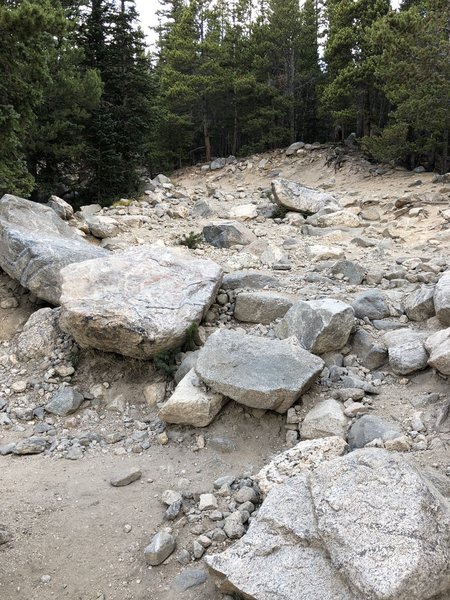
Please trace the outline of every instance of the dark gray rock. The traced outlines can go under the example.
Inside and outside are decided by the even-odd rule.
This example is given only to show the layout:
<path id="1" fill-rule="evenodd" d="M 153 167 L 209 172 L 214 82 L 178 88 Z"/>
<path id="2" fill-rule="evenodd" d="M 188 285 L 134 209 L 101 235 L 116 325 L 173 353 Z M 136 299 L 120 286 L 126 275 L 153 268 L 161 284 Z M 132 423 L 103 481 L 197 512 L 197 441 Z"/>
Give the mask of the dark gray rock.
<path id="1" fill-rule="evenodd" d="M 206 242 L 218 248 L 229 248 L 236 245 L 248 245 L 256 241 L 257 239 L 253 232 L 239 222 L 233 221 L 221 221 L 206 225 L 203 229 L 203 235 Z"/>
<path id="2" fill-rule="evenodd" d="M 12 540 L 12 535 L 8 529 L 4 526 L 0 524 L 0 546 L 4 545 Z"/>
<path id="3" fill-rule="evenodd" d="M 60 303 L 61 287 L 60 269 L 72 264 L 108 255 L 107 251 L 84 241 L 80 236 L 49 207 L 7 194 L 0 201 L 0 267 L 38 297 L 56 305 Z"/>
<path id="4" fill-rule="evenodd" d="M 78 391 L 71 386 L 67 386 L 58 391 L 53 397 L 45 406 L 46 412 L 60 416 L 66 416 L 77 411 L 85 397 Z"/>
<path id="5" fill-rule="evenodd" d="M 359 329 L 354 335 L 352 341 L 352 352 L 357 355 L 362 365 L 372 370 L 379 368 L 388 361 L 388 353 L 386 347 L 380 343 L 369 333 L 363 329 Z"/>
<path id="6" fill-rule="evenodd" d="M 33 436 L 20 441 L 16 444 L 13 450 L 13 454 L 18 455 L 23 455 L 38 454 L 44 452 L 48 441 L 44 438 L 36 437 Z"/>
<path id="7" fill-rule="evenodd" d="M 204 570 L 198 569 L 188 569 L 183 571 L 175 578 L 174 585 L 175 589 L 179 591 L 183 592 L 191 588 L 201 585 L 207 581 L 207 574 Z"/>
<path id="8" fill-rule="evenodd" d="M 361 319 L 368 318 L 371 320 L 376 319 L 384 319 L 390 315 L 390 311 L 386 300 L 386 296 L 381 292 L 377 290 L 368 290 L 358 295 L 355 299 L 352 304 L 356 317 Z"/>
<path id="9" fill-rule="evenodd" d="M 394 439 L 398 437 L 402 434 L 401 429 L 396 425 L 389 423 L 374 415 L 362 415 L 350 428 L 348 435 L 348 443 L 351 449 L 363 448 L 367 444 L 376 439 L 380 439 L 383 441 Z"/>
<path id="10" fill-rule="evenodd" d="M 136 481 L 141 479 L 142 473 L 139 469 L 132 469 L 123 473 L 115 475 L 110 479 L 110 484 L 114 487 L 122 487 L 127 486 Z"/>
<path id="11" fill-rule="evenodd" d="M 366 271 L 358 263 L 347 260 L 339 260 L 333 265 L 330 272 L 334 275 L 342 274 L 345 279 L 351 284 L 358 285 L 362 283 L 365 277 Z"/>

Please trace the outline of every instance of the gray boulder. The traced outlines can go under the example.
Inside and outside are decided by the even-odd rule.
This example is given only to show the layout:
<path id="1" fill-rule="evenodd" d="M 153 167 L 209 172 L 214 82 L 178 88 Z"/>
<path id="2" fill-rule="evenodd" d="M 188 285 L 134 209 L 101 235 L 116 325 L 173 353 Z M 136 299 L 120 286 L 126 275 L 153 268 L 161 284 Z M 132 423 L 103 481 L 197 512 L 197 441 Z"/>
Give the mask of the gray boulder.
<path id="1" fill-rule="evenodd" d="M 366 445 L 376 439 L 381 439 L 383 442 L 394 439 L 402 435 L 401 429 L 396 425 L 389 423 L 374 415 L 362 415 L 351 427 L 348 434 L 348 442 L 351 449 L 363 448 Z"/>
<path id="2" fill-rule="evenodd" d="M 333 265 L 331 269 L 331 273 L 335 276 L 339 274 L 343 276 L 345 280 L 354 285 L 358 285 L 362 283 L 366 275 L 366 271 L 357 263 L 352 261 L 346 260 L 339 260 Z"/>
<path id="3" fill-rule="evenodd" d="M 305 144 L 304 142 L 295 142 L 289 146 L 285 152 L 286 156 L 291 156 L 295 154 L 296 154 L 297 150 L 304 148 Z"/>
<path id="4" fill-rule="evenodd" d="M 448 270 L 441 277 L 436 285 L 434 295 L 434 303 L 436 315 L 444 325 L 449 326 L 450 324 L 450 270 Z"/>
<path id="5" fill-rule="evenodd" d="M 249 600 L 427 600 L 450 590 L 450 505 L 428 481 L 400 455 L 377 449 L 363 449 L 321 464 L 311 473 L 303 473 L 273 487 L 244 537 L 221 554 L 206 556 L 206 563 L 217 577 L 222 592 L 235 592 Z"/>
<path id="6" fill-rule="evenodd" d="M 246 270 L 242 270 L 226 274 L 223 279 L 222 286 L 224 290 L 245 289 L 252 289 L 275 288 L 280 285 L 279 279 L 271 275 L 267 275 L 258 271 Z"/>
<path id="7" fill-rule="evenodd" d="M 79 345 L 139 358 L 149 358 L 167 350 L 182 346 L 191 325 L 199 323 L 215 298 L 221 282 L 222 270 L 217 264 L 209 260 L 196 259 L 186 251 L 155 246 L 139 246 L 106 258 L 74 265 L 62 272 L 63 282 L 62 307 L 60 327 L 75 338 Z"/>
<path id="8" fill-rule="evenodd" d="M 220 330 L 210 336 L 200 352 L 196 367 L 197 375 L 212 389 L 240 403 L 253 408 L 268 409 L 283 413 L 311 386 L 323 368 L 323 361 L 305 350 L 293 339 L 281 341 L 239 333 L 234 331 Z"/>
<path id="9" fill-rule="evenodd" d="M 20 360 L 30 360 L 47 356 L 51 354 L 56 348 L 58 337 L 61 333 L 58 323 L 59 313 L 59 309 L 42 308 L 33 313 L 25 324 L 22 331 L 17 338 L 17 355 Z"/>
<path id="10" fill-rule="evenodd" d="M 205 226 L 203 229 L 203 236 L 206 242 L 218 248 L 229 248 L 236 245 L 249 245 L 257 240 L 256 235 L 241 223 L 234 221 L 222 221 L 220 222 L 215 222 Z"/>
<path id="11" fill-rule="evenodd" d="M 434 299 L 435 287 L 434 285 L 423 285 L 418 289 L 407 297 L 404 304 L 406 314 L 410 320 L 419 322 L 427 320 L 435 315 Z"/>
<path id="12" fill-rule="evenodd" d="M 305 215 L 314 214 L 326 207 L 339 208 L 339 203 L 334 197 L 327 193 L 281 178 L 272 181 L 272 190 L 274 198 L 277 204 L 292 211 L 299 212 Z"/>
<path id="13" fill-rule="evenodd" d="M 426 349 L 430 354 L 428 361 L 428 365 L 445 375 L 450 375 L 450 328 L 436 332 L 427 338 L 424 344 Z"/>
<path id="14" fill-rule="evenodd" d="M 175 550 L 176 544 L 174 537 L 166 531 L 160 531 L 152 539 L 149 545 L 145 548 L 144 553 L 146 563 L 152 566 L 157 566 L 166 560 L 173 552 Z"/>
<path id="15" fill-rule="evenodd" d="M 383 336 L 383 340 L 388 349 L 389 363 L 395 374 L 402 375 L 407 375 L 416 371 L 426 368 L 428 363 L 428 355 L 423 343 L 425 337 L 420 333 L 402 329 L 401 330 L 393 331 L 387 333 Z"/>
<path id="16" fill-rule="evenodd" d="M 52 195 L 46 204 L 63 220 L 69 220 L 74 216 L 74 211 L 71 205 L 64 200 L 58 197 L 59 196 Z"/>
<path id="17" fill-rule="evenodd" d="M 276 328 L 276 332 L 279 338 L 283 339 L 292 336 L 296 336 L 304 348 L 316 354 L 321 354 L 342 348 L 347 342 L 354 323 L 354 312 L 352 307 L 340 301 L 329 298 L 320 300 L 306 301 L 300 301 L 294 304 Z"/>
<path id="18" fill-rule="evenodd" d="M 71 386 L 67 386 L 58 391 L 53 397 L 45 406 L 46 412 L 60 416 L 65 416 L 75 412 L 80 406 L 84 399 L 83 395 Z"/>
<path id="19" fill-rule="evenodd" d="M 388 358 L 388 353 L 386 347 L 380 343 L 369 333 L 363 329 L 359 329 L 354 335 L 352 341 L 352 352 L 357 355 L 362 365 L 372 370 L 379 368 L 387 362 Z"/>
<path id="20" fill-rule="evenodd" d="M 348 418 L 344 415 L 344 410 L 342 404 L 333 399 L 327 399 L 317 403 L 306 415 L 301 425 L 300 435 L 302 439 L 311 439 L 336 436 L 341 438 L 345 438 L 347 431 Z"/>
<path id="21" fill-rule="evenodd" d="M 66 266 L 92 259 L 109 255 L 108 251 L 92 245 L 85 241 L 48 206 L 42 205 L 8 194 L 0 199 L 0 267 L 38 297 L 56 305 L 60 303 L 61 285 L 60 271 Z"/>
<path id="22" fill-rule="evenodd" d="M 36 436 L 32 436 L 22 440 L 17 443 L 12 450 L 12 453 L 16 455 L 26 455 L 39 454 L 43 452 L 46 448 L 47 444 L 47 440 L 44 438 Z"/>
<path id="23" fill-rule="evenodd" d="M 114 219 L 110 217 L 101 215 L 93 215 L 91 216 L 87 216 L 85 220 L 89 228 L 91 235 L 97 238 L 102 239 L 115 237 L 119 231 L 118 222 Z"/>
<path id="24" fill-rule="evenodd" d="M 386 300 L 386 296 L 381 292 L 377 290 L 370 290 L 363 292 L 356 297 L 352 304 L 356 317 L 362 319 L 367 318 L 371 320 L 376 319 L 384 319 L 390 315 L 390 311 Z"/>
<path id="25" fill-rule="evenodd" d="M 291 296 L 275 292 L 243 292 L 237 295 L 234 314 L 235 319 L 242 322 L 268 324 L 279 318 L 283 317 L 293 304 L 295 299 Z"/>

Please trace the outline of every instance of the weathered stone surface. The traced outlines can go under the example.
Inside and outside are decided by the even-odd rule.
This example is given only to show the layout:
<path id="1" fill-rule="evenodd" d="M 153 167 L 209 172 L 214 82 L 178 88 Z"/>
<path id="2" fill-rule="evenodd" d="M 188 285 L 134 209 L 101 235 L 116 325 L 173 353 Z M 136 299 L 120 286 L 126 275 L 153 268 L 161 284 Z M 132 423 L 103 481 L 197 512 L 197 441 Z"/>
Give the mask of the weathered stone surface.
<path id="1" fill-rule="evenodd" d="M 258 216 L 257 207 L 253 204 L 245 204 L 247 205 L 242 205 L 231 208 L 229 212 L 229 218 L 234 219 L 249 220 L 254 219 Z"/>
<path id="2" fill-rule="evenodd" d="M 450 507 L 441 495 L 402 457 L 382 450 L 367 449 L 354 452 L 343 458 L 322 465 L 312 476 L 311 490 L 317 516 L 319 535 L 325 543 L 332 562 L 365 597 L 387 600 L 425 600 L 450 588 Z"/>
<path id="3" fill-rule="evenodd" d="M 123 473 L 115 475 L 110 479 L 110 484 L 114 487 L 122 487 L 127 486 L 136 481 L 140 479 L 142 475 L 141 471 L 137 469 L 132 469 Z"/>
<path id="4" fill-rule="evenodd" d="M 316 404 L 306 415 L 302 423 L 300 432 L 302 439 L 312 439 L 333 436 L 344 438 L 347 431 L 348 418 L 344 415 L 344 410 L 342 405 L 334 399 L 326 399 Z"/>
<path id="5" fill-rule="evenodd" d="M 436 315 L 443 324 L 447 326 L 450 325 L 450 270 L 444 273 L 436 285 L 434 295 L 434 303 Z"/>
<path id="6" fill-rule="evenodd" d="M 174 537 L 165 531 L 160 531 L 152 539 L 149 545 L 144 549 L 144 554 L 147 564 L 153 566 L 157 566 L 166 560 L 173 552 L 175 550 L 176 544 Z"/>
<path id="7" fill-rule="evenodd" d="M 285 152 L 286 156 L 290 156 L 296 154 L 297 150 L 304 148 L 305 144 L 304 142 L 295 142 L 289 146 Z"/>
<path id="8" fill-rule="evenodd" d="M 45 438 L 42 438 L 33 436 L 22 440 L 17 443 L 13 449 L 13 454 L 18 455 L 24 455 L 37 454 L 41 453 L 45 450 L 47 442 Z"/>
<path id="9" fill-rule="evenodd" d="M 280 178 L 272 181 L 272 190 L 275 201 L 281 206 L 306 215 L 314 214 L 325 207 L 330 207 L 339 208 L 339 203 L 335 198 L 329 194 L 285 179 Z"/>
<path id="10" fill-rule="evenodd" d="M 232 290 L 241 288 L 246 289 L 276 288 L 279 284 L 279 281 L 276 277 L 262 273 L 258 271 L 247 270 L 243 270 L 227 274 L 223 277 L 222 287 L 226 290 Z"/>
<path id="11" fill-rule="evenodd" d="M 173 394 L 165 403 L 159 413 L 159 417 L 164 421 L 171 423 L 190 425 L 194 427 L 206 427 L 215 417 L 219 412 L 226 401 L 222 394 L 209 391 L 199 379 L 192 368 L 178 384 Z"/>
<path id="12" fill-rule="evenodd" d="M 64 220 L 68 220 L 72 218 L 74 214 L 74 211 L 71 205 L 64 200 L 58 197 L 59 196 L 52 195 L 46 204 L 58 215 L 58 217 Z"/>
<path id="13" fill-rule="evenodd" d="M 340 210 L 335 212 L 321 215 L 317 217 L 317 227 L 328 227 L 341 226 L 353 228 L 355 227 L 359 227 L 361 223 L 357 215 L 349 211 L 344 210 Z"/>
<path id="14" fill-rule="evenodd" d="M 28 360 L 48 356 L 53 352 L 56 346 L 58 337 L 61 333 L 58 325 L 59 309 L 42 308 L 32 314 L 24 326 L 17 340 L 17 355 L 22 360 Z"/>
<path id="15" fill-rule="evenodd" d="M 148 358 L 181 345 L 185 339 L 187 330 L 194 324 L 198 324 L 214 299 L 221 282 L 222 271 L 218 265 L 209 260 L 195 259 L 185 251 L 154 246 L 140 246 L 113 256 L 73 266 L 63 271 L 62 311 L 60 321 L 61 328 L 72 335 L 82 347 L 93 347 L 101 350 L 115 352 L 138 358 Z"/>
<path id="16" fill-rule="evenodd" d="M 0 526 L 0 546 L 5 544 L 12 540 L 12 535 L 10 532 L 5 526 L 1 525 Z"/>
<path id="17" fill-rule="evenodd" d="M 61 289 L 60 270 L 68 265 L 108 255 L 107 251 L 87 243 L 49 207 L 7 194 L 0 201 L 0 265 L 12 278 L 17 280 L 37 296 L 53 304 L 59 304 Z"/>
<path id="18" fill-rule="evenodd" d="M 362 283 L 365 277 L 366 271 L 362 266 L 355 262 L 347 260 L 338 260 L 332 267 L 330 272 L 334 275 L 342 275 L 345 280 L 352 284 L 358 285 Z"/>
<path id="19" fill-rule="evenodd" d="M 235 245 L 249 245 L 257 240 L 256 236 L 249 229 L 239 222 L 233 221 L 221 221 L 206 225 L 203 229 L 203 235 L 206 242 L 218 248 L 229 248 Z"/>
<path id="20" fill-rule="evenodd" d="M 174 375 L 174 380 L 176 384 L 179 384 L 182 379 L 188 374 L 191 369 L 195 368 L 199 354 L 199 350 L 195 350 L 197 351 L 193 351 L 186 353 L 186 354 L 177 370 Z"/>
<path id="21" fill-rule="evenodd" d="M 348 447 L 345 441 L 342 437 L 325 437 L 306 441 L 302 441 L 292 448 L 282 453 L 275 456 L 270 463 L 264 466 L 254 478 L 256 481 L 264 497 L 268 494 L 273 487 L 284 482 L 289 478 L 299 474 L 307 470 L 313 470 L 319 466 L 322 462 L 334 459 L 346 453 Z"/>
<path id="22" fill-rule="evenodd" d="M 408 296 L 405 301 L 405 312 L 409 319 L 413 321 L 424 321 L 435 315 L 434 300 L 435 286 L 431 285 L 424 285 Z"/>
<path id="23" fill-rule="evenodd" d="M 193 587 L 196 587 L 205 583 L 207 579 L 207 575 L 206 571 L 199 569 L 188 569 L 183 571 L 175 578 L 174 585 L 175 589 L 181 592 L 183 592 Z"/>
<path id="24" fill-rule="evenodd" d="M 308 247 L 307 250 L 309 257 L 315 262 L 323 261 L 328 260 L 336 260 L 343 259 L 345 255 L 343 248 L 338 247 L 334 247 L 322 245 L 314 245 Z"/>
<path id="25" fill-rule="evenodd" d="M 235 592 L 250 600 L 427 600 L 450 590 L 450 505 L 428 481 L 400 455 L 377 449 L 364 449 L 320 464 L 314 471 L 300 474 L 273 488 L 243 538 L 220 555 L 207 556 L 206 563 L 219 578 L 220 589 L 225 592 Z"/>
<path id="26" fill-rule="evenodd" d="M 235 319 L 243 322 L 269 324 L 276 319 L 284 316 L 294 303 L 295 298 L 284 294 L 273 292 L 243 292 L 237 295 L 234 315 Z"/>
<path id="27" fill-rule="evenodd" d="M 277 335 L 283 339 L 290 336 L 296 336 L 304 348 L 316 354 L 321 354 L 342 348 L 346 344 L 354 324 L 354 313 L 352 307 L 340 301 L 329 298 L 320 300 L 306 301 L 300 301 L 294 304 L 276 328 Z"/>
<path id="28" fill-rule="evenodd" d="M 428 361 L 428 355 L 423 344 L 423 333 L 403 330 L 392 331 L 387 333 L 383 336 L 383 340 L 388 349 L 389 359 L 389 363 L 394 373 L 401 375 L 406 375 L 422 369 L 426 368 Z"/>
<path id="29" fill-rule="evenodd" d="M 353 349 L 353 353 L 357 355 L 362 365 L 370 369 L 376 369 L 385 364 L 388 359 L 388 353 L 386 347 L 380 343 L 369 333 L 363 329 L 359 329 L 354 335 L 352 341 Z"/>
<path id="30" fill-rule="evenodd" d="M 402 433 L 399 427 L 391 423 L 389 423 L 374 415 L 364 415 L 351 426 L 348 435 L 348 442 L 351 449 L 362 448 L 367 444 L 376 439 L 380 439 L 383 441 L 391 440 L 399 437 Z"/>
<path id="31" fill-rule="evenodd" d="M 118 233 L 119 230 L 117 221 L 113 218 L 101 215 L 92 215 L 94 216 L 89 216 L 85 219 L 88 226 L 91 234 L 95 237 L 101 239 L 115 237 Z"/>
<path id="32" fill-rule="evenodd" d="M 356 317 L 362 319 L 367 318 L 371 320 L 376 319 L 384 319 L 390 315 L 390 311 L 386 300 L 386 296 L 381 292 L 377 290 L 368 290 L 363 292 L 356 297 L 352 304 Z"/>
<path id="33" fill-rule="evenodd" d="M 430 355 L 428 361 L 429 366 L 436 369 L 441 373 L 445 375 L 450 375 L 450 328 L 439 331 L 427 338 L 424 344 Z"/>
<path id="34" fill-rule="evenodd" d="M 280 341 L 224 330 L 219 330 L 209 337 L 205 345 L 201 350 L 196 367 L 196 372 L 203 381 L 214 390 L 242 404 L 255 408 L 270 409 L 281 413 L 286 411 L 312 384 L 322 370 L 324 364 L 322 360 L 306 351 L 293 339 Z"/>
<path id="35" fill-rule="evenodd" d="M 65 416 L 75 412 L 80 406 L 84 399 L 83 395 L 71 386 L 67 386 L 58 391 L 53 397 L 45 406 L 46 412 L 60 416 Z"/>

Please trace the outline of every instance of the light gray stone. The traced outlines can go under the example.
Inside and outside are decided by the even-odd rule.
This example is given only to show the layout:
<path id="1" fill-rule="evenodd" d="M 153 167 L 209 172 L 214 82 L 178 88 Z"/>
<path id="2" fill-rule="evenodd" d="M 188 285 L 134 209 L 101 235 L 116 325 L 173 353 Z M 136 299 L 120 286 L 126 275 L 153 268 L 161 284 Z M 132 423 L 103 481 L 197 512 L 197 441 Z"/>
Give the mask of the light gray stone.
<path id="1" fill-rule="evenodd" d="M 180 383 L 180 382 L 188 373 L 191 369 L 195 368 L 199 354 L 199 350 L 186 353 L 186 355 L 183 359 L 180 365 L 174 375 L 174 380 L 176 384 Z"/>
<path id="2" fill-rule="evenodd" d="M 56 305 L 60 303 L 61 285 L 60 271 L 68 265 L 108 255 L 108 251 L 92 245 L 81 239 L 74 229 L 61 219 L 57 215 L 50 207 L 7 194 L 0 201 L 0 267 L 12 277 L 38 297 Z"/>
<path id="3" fill-rule="evenodd" d="M 430 354 L 428 361 L 428 365 L 445 375 L 450 375 L 450 328 L 436 332 L 427 338 L 424 345 Z"/>
<path id="4" fill-rule="evenodd" d="M 62 272 L 63 279 L 62 310 L 60 321 L 61 328 L 74 337 L 80 346 L 118 353 L 137 358 L 150 358 L 164 351 L 180 347 L 185 340 L 189 328 L 200 322 L 215 298 L 221 282 L 222 272 L 220 267 L 212 261 L 193 258 L 187 251 L 155 246 L 140 246 L 109 257 L 72 266 Z"/>
<path id="5" fill-rule="evenodd" d="M 302 423 L 300 433 L 302 439 L 311 439 L 335 436 L 345 438 L 347 430 L 348 419 L 344 414 L 344 410 L 342 405 L 334 399 L 326 399 L 316 404 L 306 415 Z"/>
<path id="6" fill-rule="evenodd" d="M 119 474 L 114 475 L 110 480 L 110 484 L 114 487 L 122 487 L 130 485 L 132 483 L 141 479 L 142 473 L 139 469 L 131 469 Z"/>
<path id="7" fill-rule="evenodd" d="M 51 355 L 55 349 L 57 344 L 58 338 L 61 334 L 58 324 L 59 313 L 59 309 L 42 308 L 33 313 L 25 324 L 22 331 L 17 338 L 17 355 L 20 360 L 28 360 L 40 358 Z"/>
<path id="8" fill-rule="evenodd" d="M 67 386 L 58 391 L 45 406 L 46 412 L 60 416 L 65 416 L 74 413 L 80 406 L 84 399 L 84 396 L 78 391 L 71 386 Z"/>
<path id="9" fill-rule="evenodd" d="M 256 241 L 257 239 L 253 232 L 246 227 L 242 223 L 235 221 L 218 221 L 205 226 L 203 229 L 203 235 L 206 242 L 218 248 L 229 248 L 236 245 L 248 245 Z"/>
<path id="10" fill-rule="evenodd" d="M 362 415 L 351 427 L 348 434 L 348 442 L 351 449 L 363 448 L 367 444 L 376 439 L 380 439 L 383 441 L 392 440 L 402 435 L 401 429 L 396 425 L 387 422 L 375 415 Z"/>
<path id="11" fill-rule="evenodd" d="M 17 443 L 13 449 L 13 454 L 18 455 L 23 455 L 38 454 L 44 452 L 47 442 L 45 438 L 42 438 L 33 436 L 22 440 Z"/>
<path id="12" fill-rule="evenodd" d="M 196 427 L 205 427 L 211 423 L 226 402 L 226 400 L 222 394 L 213 392 L 206 389 L 205 385 L 201 382 L 193 368 L 178 384 L 172 395 L 164 404 L 159 413 L 160 419 L 169 423 L 189 425 Z"/>
<path id="13" fill-rule="evenodd" d="M 267 291 L 269 292 L 243 292 L 237 295 L 234 315 L 235 319 L 243 322 L 254 323 L 269 324 L 278 318 L 283 317 L 293 304 L 296 299 L 285 294 Z"/>
<path id="14" fill-rule="evenodd" d="M 436 315 L 444 325 L 449 326 L 450 324 L 450 270 L 444 272 L 444 273 L 436 285 L 434 295 L 434 303 Z"/>
<path id="15" fill-rule="evenodd" d="M 361 319 L 368 318 L 371 320 L 376 319 L 384 319 L 390 315 L 390 311 L 386 300 L 386 296 L 381 292 L 377 290 L 367 290 L 358 295 L 355 299 L 352 304 L 356 317 Z"/>
<path id="16" fill-rule="evenodd" d="M 413 321 L 424 321 L 434 316 L 435 315 L 434 300 L 435 286 L 431 285 L 424 285 L 411 294 L 407 297 L 404 304 L 405 308 L 405 312 L 409 319 Z"/>
<path id="17" fill-rule="evenodd" d="M 219 330 L 209 337 L 199 356 L 196 368 L 196 372 L 203 381 L 214 390 L 240 403 L 250 407 L 274 410 L 281 413 L 286 411 L 313 383 L 323 368 L 323 361 L 305 350 L 293 339 L 279 341 L 240 333 L 235 331 Z"/>
<path id="18" fill-rule="evenodd" d="M 246 289 L 276 288 L 280 283 L 276 277 L 262 273 L 258 271 L 246 270 L 226 274 L 223 279 L 222 286 L 224 290 L 232 290 L 240 288 Z"/>
<path id="19" fill-rule="evenodd" d="M 370 333 L 360 328 L 354 335 L 352 341 L 352 352 L 357 355 L 362 365 L 372 370 L 380 367 L 386 363 L 388 359 L 388 353 L 385 345 L 378 342 Z"/>
<path id="20" fill-rule="evenodd" d="M 245 532 L 245 528 L 243 524 L 242 518 L 242 514 L 240 511 L 236 511 L 225 518 L 224 525 L 224 531 L 229 539 L 238 539 L 243 536 Z"/>
<path id="21" fill-rule="evenodd" d="M 383 340 L 388 349 L 389 359 L 389 363 L 394 373 L 401 375 L 407 375 L 416 371 L 426 368 L 428 363 L 428 355 L 423 344 L 424 335 L 420 333 L 401 329 L 403 330 L 392 331 L 387 333 L 383 336 Z"/>
<path id="22" fill-rule="evenodd" d="M 119 231 L 118 222 L 113 218 L 101 215 L 95 215 L 86 217 L 86 222 L 92 235 L 97 238 L 102 239 L 115 237 Z"/>
<path id="23" fill-rule="evenodd" d="M 172 535 L 165 531 L 160 531 L 152 539 L 149 545 L 145 548 L 144 553 L 146 563 L 152 566 L 157 566 L 163 562 L 172 554 L 176 547 L 176 541 Z"/>
<path id="24" fill-rule="evenodd" d="M 329 298 L 320 300 L 306 301 L 300 301 L 294 304 L 276 328 L 277 336 L 283 339 L 290 336 L 296 336 L 304 348 L 316 354 L 321 354 L 331 351 L 338 350 L 346 344 L 354 324 L 354 313 L 352 307 L 340 301 Z"/>
<path id="25" fill-rule="evenodd" d="M 289 146 L 285 152 L 286 156 L 290 156 L 296 154 L 297 150 L 304 148 L 305 144 L 304 142 L 295 142 Z"/>
<path id="26" fill-rule="evenodd" d="M 362 283 L 365 277 L 366 271 L 362 266 L 355 262 L 347 260 L 338 260 L 332 267 L 330 272 L 334 275 L 342 275 L 348 283 L 358 285 Z"/>
<path id="27" fill-rule="evenodd" d="M 305 215 L 314 214 L 325 207 L 331 207 L 335 209 L 339 208 L 339 203 L 334 197 L 327 193 L 281 178 L 272 181 L 272 190 L 275 201 L 281 206 L 293 211 L 301 213 Z"/>
<path id="28" fill-rule="evenodd" d="M 69 220 L 74 216 L 74 211 L 71 205 L 64 200 L 58 197 L 59 196 L 52 195 L 46 204 L 63 220 Z"/>

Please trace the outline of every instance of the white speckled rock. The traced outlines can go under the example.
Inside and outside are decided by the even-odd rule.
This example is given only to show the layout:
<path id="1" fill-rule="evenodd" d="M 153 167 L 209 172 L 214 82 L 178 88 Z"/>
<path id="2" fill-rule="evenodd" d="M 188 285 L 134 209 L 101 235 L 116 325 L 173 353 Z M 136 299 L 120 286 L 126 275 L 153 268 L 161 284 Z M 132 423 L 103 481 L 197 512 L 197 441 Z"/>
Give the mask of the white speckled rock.
<path id="1" fill-rule="evenodd" d="M 283 178 L 272 180 L 272 191 L 276 202 L 281 206 L 293 211 L 299 212 L 306 215 L 314 214 L 326 207 L 339 208 L 339 203 L 334 197 L 327 193 L 294 182 Z"/>

